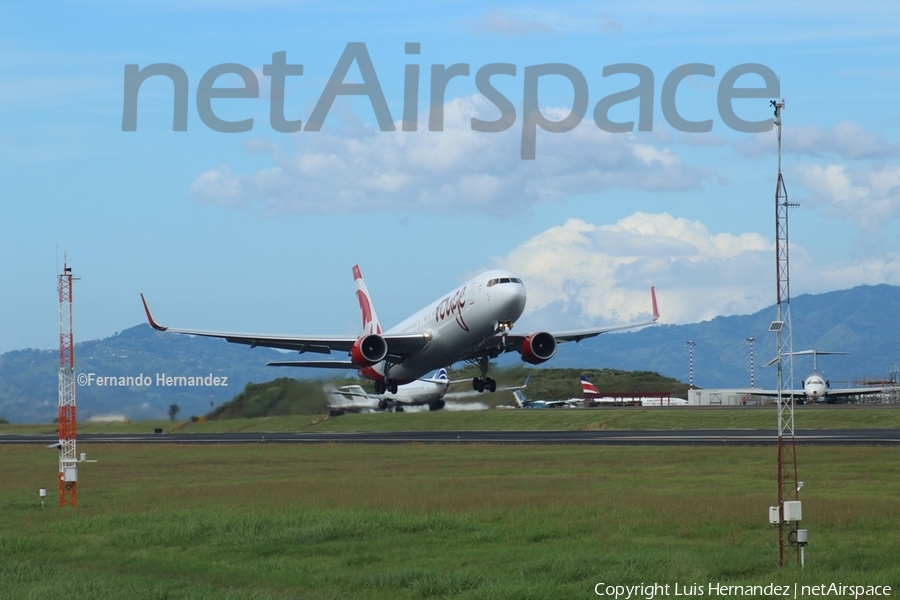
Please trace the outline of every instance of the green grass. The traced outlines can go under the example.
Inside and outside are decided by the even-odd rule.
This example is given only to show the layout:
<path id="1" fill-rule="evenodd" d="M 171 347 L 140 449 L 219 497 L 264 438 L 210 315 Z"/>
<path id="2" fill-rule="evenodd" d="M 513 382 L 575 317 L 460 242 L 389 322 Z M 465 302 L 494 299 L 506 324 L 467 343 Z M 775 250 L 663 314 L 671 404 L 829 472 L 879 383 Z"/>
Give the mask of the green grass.
<path id="1" fill-rule="evenodd" d="M 747 429 L 776 430 L 777 416 L 775 407 L 762 408 L 686 407 L 667 408 L 651 407 L 594 409 L 497 410 L 452 412 L 448 411 L 364 414 L 350 414 L 331 418 L 300 415 L 195 422 L 171 421 L 136 422 L 124 424 L 104 424 L 78 423 L 78 433 L 151 432 L 157 427 L 165 432 L 311 431 L 480 430 L 580 430 L 584 429 L 637 430 L 698 429 Z M 831 407 L 813 406 L 798 407 L 795 412 L 795 424 L 798 429 L 900 429 L 900 405 L 856 407 L 842 406 Z M 51 424 L 23 425 L 0 425 L 0 434 L 33 433 L 54 434 L 57 428 Z"/>
<path id="2" fill-rule="evenodd" d="M 320 431 L 467 430 L 580 430 L 584 429 L 637 430 L 700 429 L 749 429 L 776 430 L 777 409 L 680 407 L 676 408 L 636 407 L 632 408 L 603 409 L 487 410 L 483 411 L 352 414 L 329 418 L 303 416 L 271 417 L 185 424 L 181 431 L 187 432 L 258 431 Z M 900 427 L 900 406 L 855 408 L 799 407 L 795 412 L 795 424 L 798 429 L 837 429 L 848 428 L 871 429 Z"/>
<path id="3" fill-rule="evenodd" d="M 164 432 L 168 432 L 185 427 L 187 423 L 183 421 L 159 420 L 161 421 L 137 421 L 125 423 L 94 423 L 78 422 L 77 427 L 77 433 L 113 433 L 152 432 L 157 428 L 161 428 Z M 57 434 L 58 430 L 55 423 L 39 423 L 35 424 L 0 424 L 0 434 L 8 435 L 23 434 Z"/>
<path id="4" fill-rule="evenodd" d="M 805 446 L 799 454 L 805 522 L 811 533 L 806 570 L 777 568 L 777 536 L 767 524 L 767 507 L 776 501 L 774 448 L 522 446 L 484 445 L 329 445 L 172 446 L 80 444 L 98 462 L 80 466 L 78 509 L 55 507 L 56 454 L 38 446 L 4 446 L 0 474 L 0 598 L 237 598 L 458 598 L 465 599 L 590 598 L 596 583 L 762 584 L 833 583 L 900 586 L 900 510 L 900 452 L 896 448 Z M 36 489 L 47 486 L 52 504 L 41 510 Z"/>

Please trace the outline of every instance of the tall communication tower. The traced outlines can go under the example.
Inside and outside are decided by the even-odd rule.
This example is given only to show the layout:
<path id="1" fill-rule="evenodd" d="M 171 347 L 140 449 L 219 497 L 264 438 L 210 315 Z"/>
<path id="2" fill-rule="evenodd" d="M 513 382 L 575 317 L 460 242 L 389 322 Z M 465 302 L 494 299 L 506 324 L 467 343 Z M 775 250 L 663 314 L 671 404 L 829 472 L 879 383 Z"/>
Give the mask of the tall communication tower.
<path id="1" fill-rule="evenodd" d="M 793 360 L 790 303 L 788 212 L 790 207 L 799 206 L 789 201 L 782 173 L 782 111 L 785 104 L 783 100 L 770 102 L 775 110 L 775 123 L 778 147 L 778 171 L 775 198 L 776 224 L 776 262 L 777 288 L 776 319 L 769 328 L 776 334 L 776 346 L 778 421 L 778 508 L 777 522 L 779 533 L 779 565 L 785 566 L 785 544 L 797 546 L 800 554 L 797 538 L 799 515 L 797 468 L 795 445 L 793 387 Z"/>
<path id="2" fill-rule="evenodd" d="M 70 505 L 75 508 L 77 501 L 76 414 L 75 392 L 74 347 L 72 305 L 72 289 L 73 280 L 72 269 L 67 266 L 67 261 L 64 261 L 64 268 L 62 273 L 58 275 L 58 287 L 60 308 L 59 399 L 59 495 L 60 507 Z"/>

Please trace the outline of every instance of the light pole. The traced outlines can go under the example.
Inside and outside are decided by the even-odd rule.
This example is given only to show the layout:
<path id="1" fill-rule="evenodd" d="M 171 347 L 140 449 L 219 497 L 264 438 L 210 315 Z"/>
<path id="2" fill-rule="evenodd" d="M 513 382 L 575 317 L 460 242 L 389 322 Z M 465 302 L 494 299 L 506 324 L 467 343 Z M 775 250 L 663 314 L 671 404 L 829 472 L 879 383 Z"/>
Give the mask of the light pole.
<path id="1" fill-rule="evenodd" d="M 692 340 L 687 340 L 686 344 L 689 350 L 689 387 L 691 391 L 693 388 L 693 350 L 696 343 Z"/>
<path id="2" fill-rule="evenodd" d="M 753 389 L 754 387 L 754 345 L 755 337 L 749 337 L 745 339 L 750 344 L 750 388 Z"/>

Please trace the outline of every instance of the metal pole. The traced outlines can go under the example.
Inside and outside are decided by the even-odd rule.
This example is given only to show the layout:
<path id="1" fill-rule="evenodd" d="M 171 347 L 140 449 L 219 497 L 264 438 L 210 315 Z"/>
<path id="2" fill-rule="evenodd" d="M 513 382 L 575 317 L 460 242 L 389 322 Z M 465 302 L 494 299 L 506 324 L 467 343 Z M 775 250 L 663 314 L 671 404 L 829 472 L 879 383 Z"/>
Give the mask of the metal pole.
<path id="1" fill-rule="evenodd" d="M 749 342 L 750 348 L 750 389 L 754 388 L 754 345 L 755 337 L 748 337 L 745 341 Z"/>
<path id="2" fill-rule="evenodd" d="M 693 376 L 694 372 L 693 363 L 693 351 L 695 344 L 695 342 L 689 339 L 686 343 L 689 349 L 689 387 L 691 391 L 693 388 Z"/>

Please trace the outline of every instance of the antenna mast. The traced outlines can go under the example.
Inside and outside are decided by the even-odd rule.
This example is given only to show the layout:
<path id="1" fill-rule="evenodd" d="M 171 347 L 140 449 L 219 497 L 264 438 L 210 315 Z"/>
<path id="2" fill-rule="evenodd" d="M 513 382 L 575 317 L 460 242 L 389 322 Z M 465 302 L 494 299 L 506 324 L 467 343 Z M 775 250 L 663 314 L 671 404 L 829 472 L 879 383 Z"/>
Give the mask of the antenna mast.
<path id="1" fill-rule="evenodd" d="M 776 225 L 776 264 L 777 286 L 776 320 L 769 329 L 776 333 L 776 353 L 778 401 L 778 519 L 779 541 L 779 566 L 785 566 L 785 543 L 796 545 L 798 521 L 786 519 L 785 502 L 796 501 L 799 494 L 795 445 L 793 385 L 793 360 L 790 303 L 788 214 L 790 207 L 797 207 L 797 203 L 790 203 L 782 174 L 782 111 L 785 105 L 783 100 L 770 102 L 774 109 L 778 148 L 778 170 L 775 197 Z M 801 549 L 798 545 L 798 558 Z"/>
<path id="2" fill-rule="evenodd" d="M 75 507 L 77 500 L 76 414 L 75 393 L 73 318 L 72 311 L 72 288 L 73 280 L 72 269 L 67 266 L 67 259 L 64 259 L 64 270 L 58 276 L 58 288 L 60 308 L 59 397 L 59 497 L 60 507 L 70 506 Z"/>

